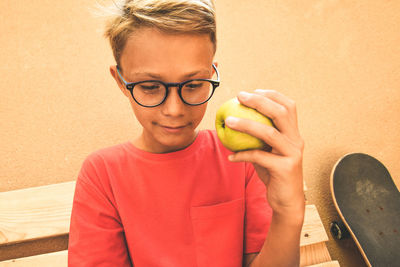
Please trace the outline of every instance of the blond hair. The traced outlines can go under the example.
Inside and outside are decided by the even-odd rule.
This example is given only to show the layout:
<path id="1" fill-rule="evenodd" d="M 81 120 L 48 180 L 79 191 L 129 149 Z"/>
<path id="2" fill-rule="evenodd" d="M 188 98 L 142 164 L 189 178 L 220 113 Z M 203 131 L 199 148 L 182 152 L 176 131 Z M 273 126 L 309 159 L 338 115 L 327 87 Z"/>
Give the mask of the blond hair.
<path id="1" fill-rule="evenodd" d="M 117 64 L 120 65 L 120 56 L 129 37 L 139 29 L 145 27 L 152 27 L 168 33 L 183 33 L 208 34 L 216 50 L 216 25 L 214 3 L 210 0 L 123 0 L 115 4 L 116 9 L 106 26 L 105 36 L 109 41 Z"/>

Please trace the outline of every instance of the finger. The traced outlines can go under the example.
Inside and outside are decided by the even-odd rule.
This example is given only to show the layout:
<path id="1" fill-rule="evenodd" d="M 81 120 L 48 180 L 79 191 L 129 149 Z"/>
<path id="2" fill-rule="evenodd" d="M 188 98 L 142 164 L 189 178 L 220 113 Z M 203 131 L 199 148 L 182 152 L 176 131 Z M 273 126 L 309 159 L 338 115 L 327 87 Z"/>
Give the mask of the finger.
<path id="1" fill-rule="evenodd" d="M 259 112 L 265 115 L 275 122 L 279 117 L 279 111 L 284 108 L 283 106 L 276 102 L 266 97 L 259 95 L 246 92 L 240 92 L 238 95 L 238 100 L 243 104 L 251 108 L 255 109 Z"/>
<path id="2" fill-rule="evenodd" d="M 255 109 L 261 113 L 265 115 L 271 119 L 276 127 L 284 134 L 294 141 L 298 139 L 300 135 L 298 131 L 297 122 L 297 115 L 295 110 L 296 109 L 292 107 L 289 109 L 285 106 L 278 103 L 266 96 L 258 94 L 253 94 L 245 92 L 241 92 L 238 96 L 239 101 L 243 104 L 247 106 Z"/>
<path id="3" fill-rule="evenodd" d="M 233 154 L 229 155 L 228 159 L 233 162 L 250 162 L 259 166 L 261 166 L 266 169 L 271 170 L 275 168 L 276 166 L 280 166 L 281 159 L 280 156 L 267 152 L 260 150 L 247 150 L 249 151 L 245 151 L 237 152 Z"/>
<path id="4" fill-rule="evenodd" d="M 296 127 L 298 126 L 297 113 L 297 109 L 295 101 L 289 98 L 283 94 L 275 90 L 261 89 L 256 89 L 253 93 L 258 94 L 267 97 L 272 100 L 280 104 L 286 108 L 289 112 L 289 113 L 293 115 L 291 118 L 292 118 L 294 123 L 295 123 Z"/>
<path id="5" fill-rule="evenodd" d="M 275 128 L 252 120 L 240 118 L 232 117 L 230 116 L 225 119 L 226 126 L 232 129 L 242 132 L 246 133 L 260 139 L 275 150 L 280 154 L 285 155 L 290 155 L 293 151 L 293 144 L 289 141 L 287 137 L 282 134 Z"/>
<path id="6" fill-rule="evenodd" d="M 229 155 L 228 159 L 232 162 L 252 162 L 259 173 L 260 169 L 263 172 L 268 172 L 265 182 L 270 182 L 268 177 L 276 177 L 280 176 L 281 178 L 286 180 L 288 178 L 293 177 L 291 174 L 297 173 L 301 179 L 292 180 L 293 183 L 297 183 L 299 185 L 296 187 L 303 189 L 302 174 L 302 157 L 299 153 L 297 156 L 289 157 L 284 157 L 268 152 L 260 150 L 250 150 L 238 152 Z M 298 177 L 297 175 L 294 176 Z"/>
<path id="7" fill-rule="evenodd" d="M 253 92 L 256 94 L 258 94 L 267 97 L 272 100 L 284 106 L 289 110 L 296 110 L 296 106 L 295 101 L 294 101 L 283 94 L 275 90 L 265 89 L 257 89 Z"/>

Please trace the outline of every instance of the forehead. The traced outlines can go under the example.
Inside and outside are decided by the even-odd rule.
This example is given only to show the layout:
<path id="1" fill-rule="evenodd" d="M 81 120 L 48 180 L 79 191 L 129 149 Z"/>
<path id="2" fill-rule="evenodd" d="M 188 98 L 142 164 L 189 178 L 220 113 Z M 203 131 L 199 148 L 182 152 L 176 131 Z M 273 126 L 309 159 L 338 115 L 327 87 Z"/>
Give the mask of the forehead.
<path id="1" fill-rule="evenodd" d="M 153 28 L 143 28 L 134 32 L 128 39 L 123 50 L 121 57 L 121 67 L 125 70 L 139 71 L 137 69 L 167 70 L 165 69 L 174 70 L 193 68 L 195 66 L 206 66 L 211 67 L 214 54 L 214 46 L 208 34 L 165 33 Z"/>

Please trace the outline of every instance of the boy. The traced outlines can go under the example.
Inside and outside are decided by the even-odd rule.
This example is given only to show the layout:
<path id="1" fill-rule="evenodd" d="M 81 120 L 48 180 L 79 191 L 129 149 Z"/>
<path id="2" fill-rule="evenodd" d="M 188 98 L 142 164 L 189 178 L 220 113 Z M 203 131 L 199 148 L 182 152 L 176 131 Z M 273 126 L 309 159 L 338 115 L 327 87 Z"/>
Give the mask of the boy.
<path id="1" fill-rule="evenodd" d="M 296 111 L 293 101 L 275 91 L 257 90 L 252 93 L 241 92 L 237 97 L 243 104 L 256 109 L 273 120 L 276 128 L 268 127 L 255 122 L 231 117 L 226 120 L 227 126 L 260 138 L 272 147 L 271 152 L 258 150 L 231 153 L 221 145 L 214 131 L 196 131 L 205 111 L 209 100 L 219 85 L 217 63 L 213 62 L 216 46 L 214 9 L 211 0 L 128 0 L 121 3 L 121 11 L 107 26 L 106 35 L 110 41 L 117 65 L 110 67 L 110 71 L 121 91 L 129 100 L 135 115 L 144 129 L 133 141 L 100 150 L 90 155 L 84 162 L 77 181 L 72 212 L 69 247 L 69 266 L 247 266 L 295 266 L 299 264 L 299 243 L 304 214 L 304 195 L 302 189 L 302 160 L 303 142 L 298 132 Z"/>

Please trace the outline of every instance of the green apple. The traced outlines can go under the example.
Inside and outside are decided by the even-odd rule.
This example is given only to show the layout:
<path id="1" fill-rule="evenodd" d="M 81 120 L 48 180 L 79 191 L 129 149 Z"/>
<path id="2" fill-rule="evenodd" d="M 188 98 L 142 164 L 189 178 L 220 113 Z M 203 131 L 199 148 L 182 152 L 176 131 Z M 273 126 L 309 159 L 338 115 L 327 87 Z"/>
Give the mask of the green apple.
<path id="1" fill-rule="evenodd" d="M 215 125 L 218 137 L 224 146 L 230 150 L 235 152 L 244 150 L 259 149 L 268 148 L 269 146 L 259 139 L 255 137 L 245 133 L 234 130 L 230 128 L 225 125 L 225 119 L 230 116 L 252 120 L 266 125 L 273 126 L 272 120 L 257 111 L 256 110 L 243 105 L 239 102 L 237 98 L 233 98 L 221 105 L 217 112 L 216 117 Z"/>

